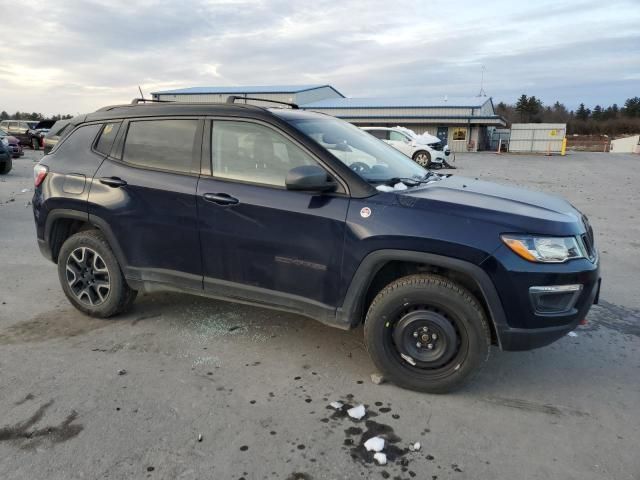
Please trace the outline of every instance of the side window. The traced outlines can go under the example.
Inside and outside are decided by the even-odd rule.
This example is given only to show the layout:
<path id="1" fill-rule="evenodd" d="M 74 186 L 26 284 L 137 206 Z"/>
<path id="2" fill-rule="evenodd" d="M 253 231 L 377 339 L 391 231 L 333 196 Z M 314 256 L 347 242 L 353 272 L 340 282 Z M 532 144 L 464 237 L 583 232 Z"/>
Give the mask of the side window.
<path id="1" fill-rule="evenodd" d="M 390 131 L 390 140 L 393 141 L 407 142 L 408 141 L 407 137 L 403 134 L 399 132 L 395 131 Z"/>
<path id="2" fill-rule="evenodd" d="M 386 130 L 369 130 L 368 132 L 377 138 L 383 140 L 388 140 L 388 133 L 390 133 Z"/>
<path id="3" fill-rule="evenodd" d="M 284 136 L 270 128 L 260 125 L 246 122 L 226 121 L 214 121 L 212 136 L 212 163 L 213 175 L 217 177 L 275 186 L 285 186 L 285 181 L 288 171 L 293 167 L 316 164 L 313 158 Z"/>
<path id="4" fill-rule="evenodd" d="M 83 126 L 75 130 L 64 142 L 58 143 L 55 150 L 56 155 L 66 158 L 83 158 L 89 150 L 100 128 L 100 124 L 89 125 Z"/>
<path id="5" fill-rule="evenodd" d="M 95 145 L 95 150 L 105 155 L 109 155 L 114 141 L 119 129 L 121 122 L 118 121 L 104 124 L 104 126 L 98 139 Z"/>
<path id="6" fill-rule="evenodd" d="M 150 120 L 132 121 L 129 125 L 124 148 L 123 160 L 128 163 L 139 166 L 169 170 L 186 173 L 191 171 L 193 160 L 195 138 L 199 120 L 192 119 L 178 120 Z"/>

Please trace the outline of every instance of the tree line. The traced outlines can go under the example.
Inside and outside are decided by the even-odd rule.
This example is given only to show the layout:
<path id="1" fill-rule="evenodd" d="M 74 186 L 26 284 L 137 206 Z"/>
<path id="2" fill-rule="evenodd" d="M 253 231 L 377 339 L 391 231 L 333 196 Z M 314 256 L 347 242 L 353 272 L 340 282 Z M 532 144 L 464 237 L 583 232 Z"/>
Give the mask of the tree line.
<path id="1" fill-rule="evenodd" d="M 32 121 L 51 120 L 55 121 L 69 119 L 73 118 L 73 115 L 68 115 L 58 114 L 51 116 L 47 117 L 40 113 L 34 112 L 30 113 L 17 111 L 13 114 L 10 114 L 3 110 L 0 113 L 0 120 L 27 120 Z"/>
<path id="2" fill-rule="evenodd" d="M 640 96 L 627 99 L 621 108 L 615 103 L 609 106 L 595 105 L 591 110 L 582 102 L 576 110 L 568 110 L 565 105 L 557 101 L 552 105 L 544 105 L 542 101 L 534 96 L 529 97 L 523 93 L 514 105 L 501 102 L 496 106 L 496 112 L 507 120 L 508 124 L 515 123 L 567 123 L 567 134 L 603 135 L 614 136 L 640 133 Z"/>

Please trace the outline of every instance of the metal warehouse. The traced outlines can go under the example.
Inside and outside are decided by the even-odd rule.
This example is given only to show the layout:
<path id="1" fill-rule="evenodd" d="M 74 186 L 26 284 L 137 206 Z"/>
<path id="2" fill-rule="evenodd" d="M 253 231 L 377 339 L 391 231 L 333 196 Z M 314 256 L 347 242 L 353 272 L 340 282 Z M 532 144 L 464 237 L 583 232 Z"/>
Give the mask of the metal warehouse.
<path id="1" fill-rule="evenodd" d="M 490 147 L 487 132 L 487 127 L 504 127 L 507 122 L 495 112 L 491 97 L 449 98 L 445 96 L 438 99 L 410 98 L 347 98 L 331 85 L 295 85 L 288 86 L 216 87 L 197 87 L 151 93 L 153 98 L 159 100 L 190 102 L 224 102 L 229 95 L 263 98 L 269 100 L 294 103 L 303 109 L 326 113 L 337 117 L 359 126 L 401 126 L 412 129 L 417 133 L 428 133 L 438 137 L 450 146 L 456 152 L 484 150 Z M 262 102 L 247 100 L 248 103 L 259 104 Z"/>

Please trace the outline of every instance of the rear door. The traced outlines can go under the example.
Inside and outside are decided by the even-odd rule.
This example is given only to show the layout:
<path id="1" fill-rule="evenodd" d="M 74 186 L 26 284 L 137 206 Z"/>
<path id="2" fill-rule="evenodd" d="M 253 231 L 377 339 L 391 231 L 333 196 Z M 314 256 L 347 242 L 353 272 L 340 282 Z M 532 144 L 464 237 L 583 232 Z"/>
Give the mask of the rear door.
<path id="1" fill-rule="evenodd" d="M 128 265 L 125 272 L 128 278 L 157 282 L 198 290 L 202 290 L 202 273 L 195 197 L 200 165 L 203 119 L 182 118 L 137 119 L 124 122 L 113 149 L 105 144 L 104 149 L 111 152 L 94 177 L 89 199 L 91 218 L 109 228 L 119 244 Z"/>
<path id="2" fill-rule="evenodd" d="M 207 127 L 205 167 L 212 174 L 202 176 L 198 186 L 198 205 L 205 290 L 214 295 L 243 298 L 260 303 L 276 304 L 307 313 L 316 306 L 319 312 L 330 312 L 337 304 L 340 267 L 342 262 L 345 222 L 349 201 L 346 191 L 327 194 L 289 191 L 284 187 L 287 171 L 296 166 L 318 164 L 317 160 L 297 142 L 272 126 L 248 121 L 216 120 Z"/>

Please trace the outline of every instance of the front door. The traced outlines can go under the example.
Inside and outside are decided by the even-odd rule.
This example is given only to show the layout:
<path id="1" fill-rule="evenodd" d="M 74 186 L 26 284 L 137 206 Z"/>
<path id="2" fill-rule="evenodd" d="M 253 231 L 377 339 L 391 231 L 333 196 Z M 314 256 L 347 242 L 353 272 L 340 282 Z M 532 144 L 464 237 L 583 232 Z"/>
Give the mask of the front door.
<path id="1" fill-rule="evenodd" d="M 271 126 L 247 121 L 215 120 L 210 127 L 211 176 L 201 176 L 197 196 L 205 289 L 209 294 L 283 306 L 306 314 L 315 307 L 324 312 L 330 312 L 338 302 L 338 286 L 349 197 L 339 193 L 324 194 L 290 191 L 285 188 L 285 179 L 288 171 L 293 167 L 318 163 L 303 147 Z"/>
<path id="2" fill-rule="evenodd" d="M 107 148 L 103 153 L 113 152 L 104 161 L 94 176 L 89 197 L 89 213 L 105 222 L 118 240 L 127 264 L 125 275 L 138 280 L 164 283 L 202 291 L 202 273 L 197 222 L 196 193 L 200 163 L 203 120 L 181 118 L 176 119 L 131 120 L 120 127 L 125 134 L 123 150 Z M 117 131 L 116 126 L 106 123 L 101 136 Z M 102 136 L 93 148 L 101 150 Z"/>
<path id="3" fill-rule="evenodd" d="M 448 144 L 448 127 L 439 126 L 437 129 L 437 136 L 440 140 L 441 141 L 443 146 Z"/>
<path id="4" fill-rule="evenodd" d="M 389 142 L 392 146 L 407 156 L 411 157 L 414 149 L 411 145 L 411 139 L 403 133 L 396 131 L 390 131 Z"/>

